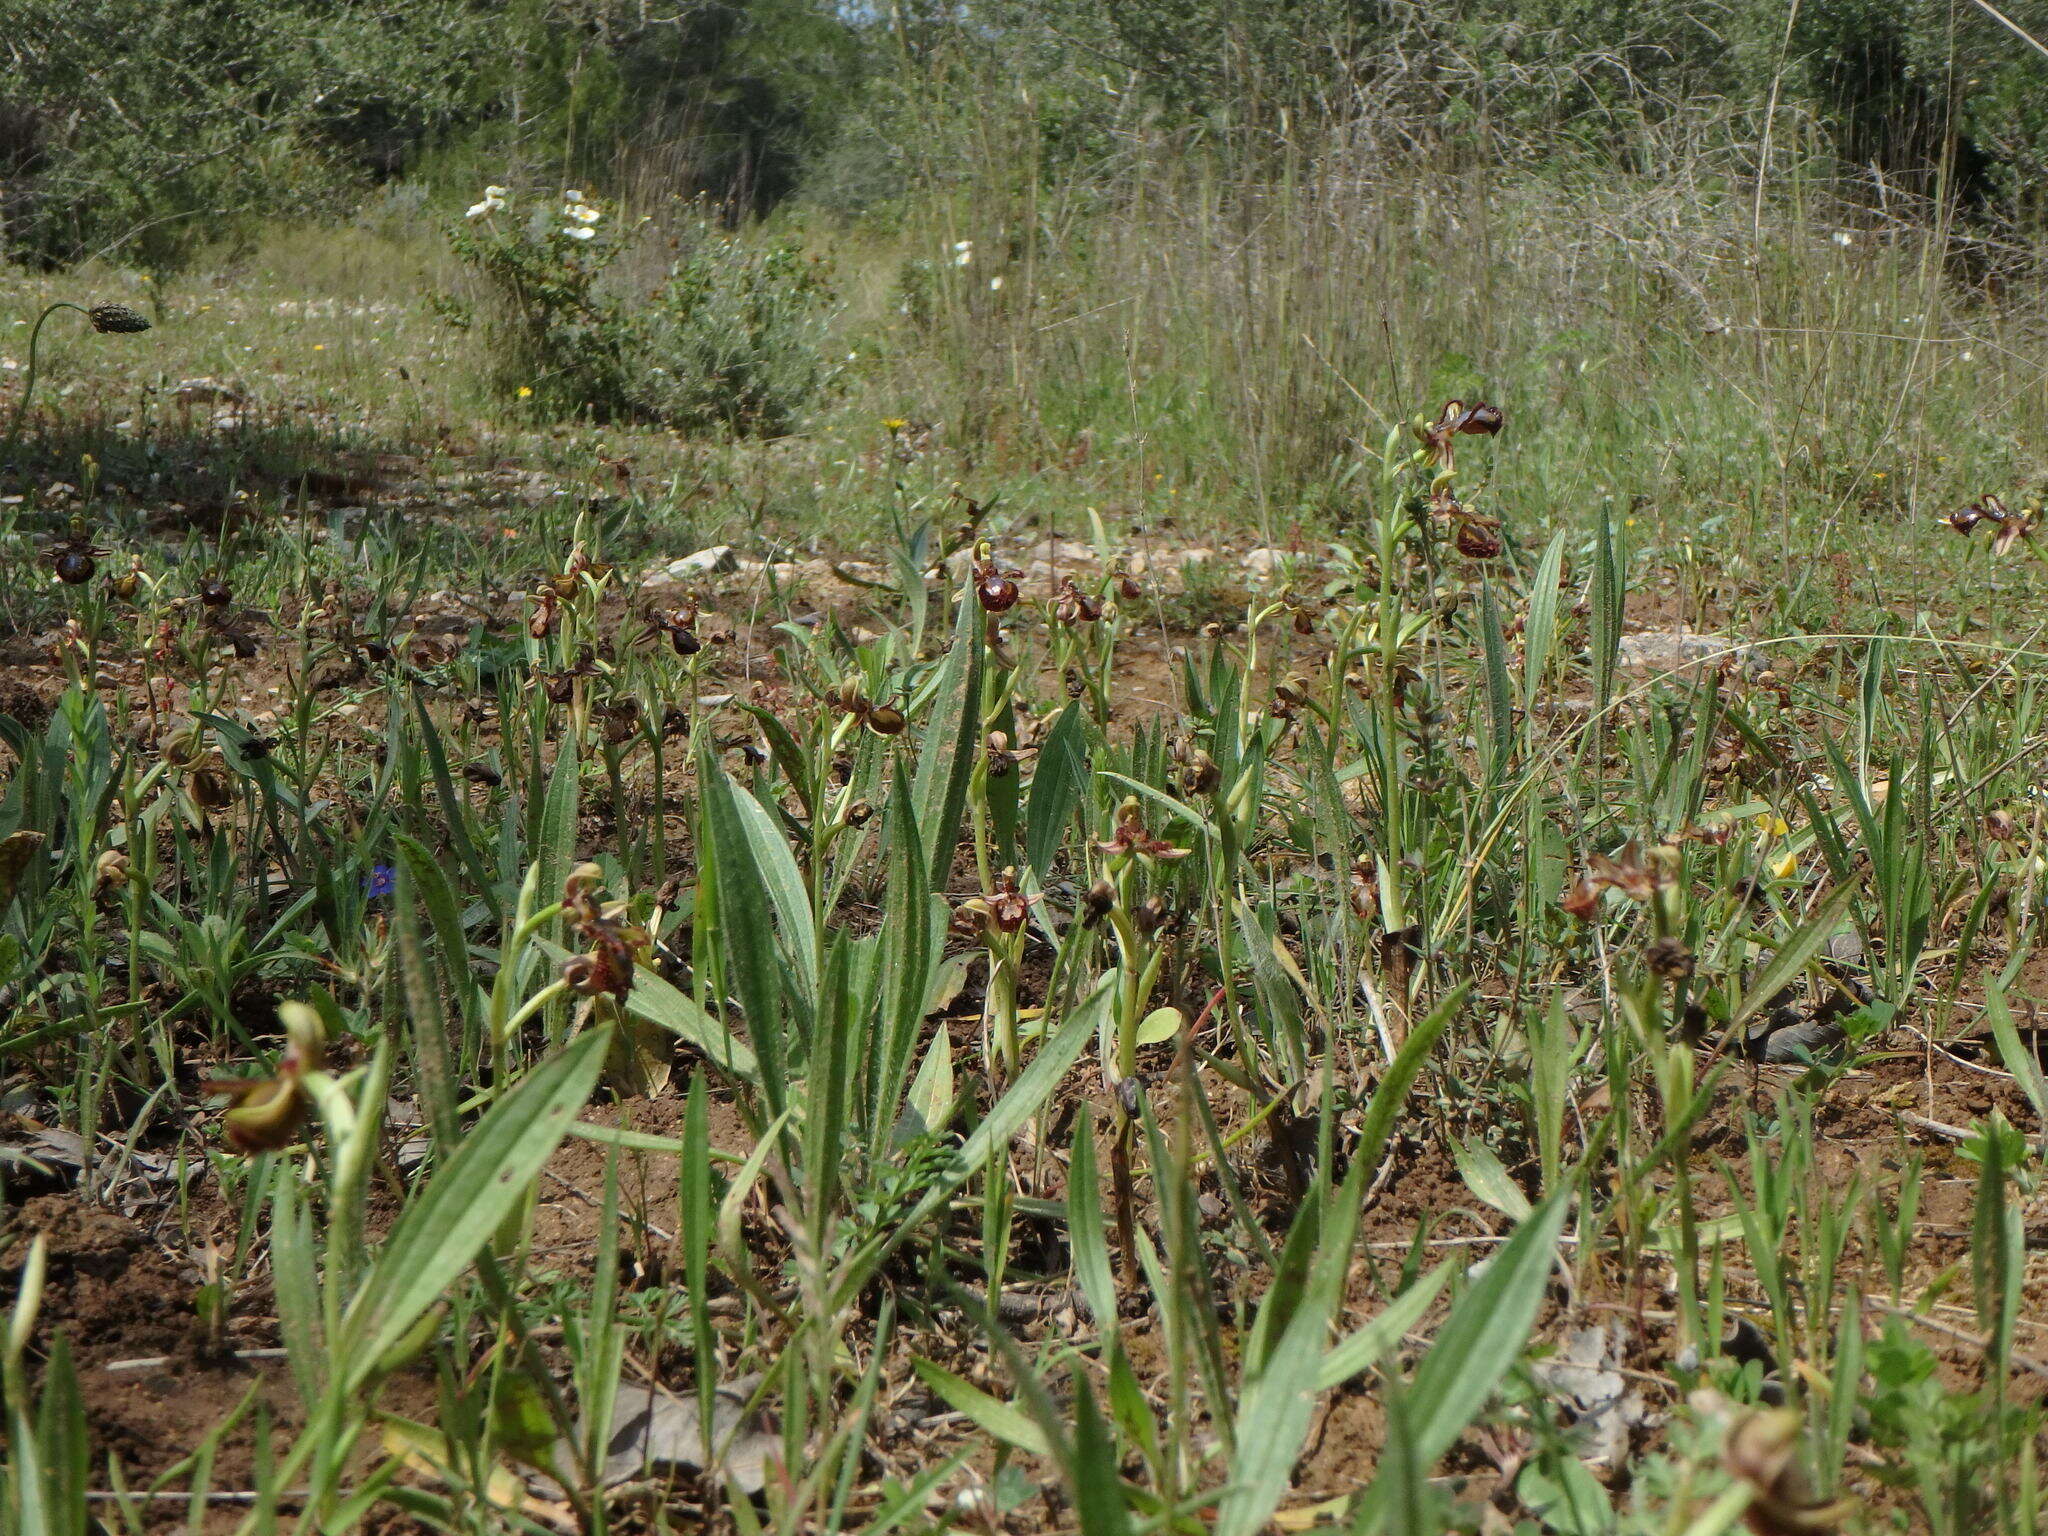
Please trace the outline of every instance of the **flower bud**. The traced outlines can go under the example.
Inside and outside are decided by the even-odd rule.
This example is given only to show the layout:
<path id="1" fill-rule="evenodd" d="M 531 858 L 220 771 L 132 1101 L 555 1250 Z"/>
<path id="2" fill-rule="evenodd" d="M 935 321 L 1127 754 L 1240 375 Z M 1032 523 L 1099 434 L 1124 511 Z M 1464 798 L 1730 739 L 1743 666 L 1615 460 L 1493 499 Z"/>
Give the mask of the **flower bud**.
<path id="1" fill-rule="evenodd" d="M 123 850 L 110 848 L 102 852 L 95 861 L 94 872 L 94 885 L 97 890 L 103 890 L 109 887 L 125 887 L 130 880 L 131 868 L 129 857 Z"/>
<path id="2" fill-rule="evenodd" d="M 1084 917 L 1084 926 L 1092 926 L 1097 923 L 1113 909 L 1116 898 L 1115 887 L 1106 879 L 1097 879 L 1083 897 Z"/>
<path id="3" fill-rule="evenodd" d="M 1645 950 L 1645 961 L 1652 973 L 1665 980 L 1676 981 L 1688 978 L 1694 974 L 1695 960 L 1690 948 L 1676 936 L 1666 935 L 1653 940 Z"/>
<path id="4" fill-rule="evenodd" d="M 231 787 L 223 776 L 213 768 L 203 767 L 193 771 L 188 782 L 193 801 L 204 810 L 217 812 L 231 806 L 233 797 Z"/>
<path id="5" fill-rule="evenodd" d="M 100 334 L 124 334 L 144 332 L 151 329 L 151 322 L 137 311 L 118 303 L 102 303 L 90 307 L 88 317 L 93 329 Z"/>

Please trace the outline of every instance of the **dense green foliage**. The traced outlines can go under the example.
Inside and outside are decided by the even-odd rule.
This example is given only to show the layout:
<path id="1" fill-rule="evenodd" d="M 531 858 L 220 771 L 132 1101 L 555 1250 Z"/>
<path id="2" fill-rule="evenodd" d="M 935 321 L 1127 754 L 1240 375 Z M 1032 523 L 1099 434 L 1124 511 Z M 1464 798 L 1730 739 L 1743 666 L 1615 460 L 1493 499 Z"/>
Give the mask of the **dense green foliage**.
<path id="1" fill-rule="evenodd" d="M 910 170 L 933 167 L 990 103 L 1022 97 L 1045 131 L 1041 167 L 1104 155 L 1112 129 L 1147 117 L 1252 153 L 1313 127 L 1364 128 L 1394 144 L 1511 161 L 1580 150 L 1639 165 L 1648 139 L 1674 126 L 1732 147 L 1735 173 L 1795 143 L 1881 180 L 1887 192 L 1957 193 L 1979 215 L 2038 217 L 2048 153 L 2048 58 L 1981 6 L 1829 0 L 1797 5 L 1666 0 L 1471 0 L 1426 9 L 1355 0 L 1070 0 L 866 13 L 811 0 L 759 0 L 654 13 L 621 0 L 434 0 L 392 11 L 343 0 L 0 0 L 0 184 L 5 246 L 14 256 L 59 262 L 110 249 L 163 269 L 250 215 L 344 209 L 376 180 L 532 177 L 648 183 L 757 212 L 801 190 L 840 206 L 887 196 Z M 2016 0 L 2000 12 L 2023 32 L 2048 36 L 2048 0 Z"/>
<path id="2" fill-rule="evenodd" d="M 757 246 L 723 231 L 701 202 L 671 217 L 673 261 L 643 302 L 629 303 L 605 272 L 632 247 L 637 233 L 575 195 L 558 210 L 550 198 L 522 199 L 508 189 L 493 186 L 452 233 L 455 252 L 481 281 L 480 305 L 451 294 L 440 301 L 447 318 L 462 326 L 482 322 L 500 391 L 554 414 L 766 435 L 785 433 L 830 377 L 823 346 L 834 295 L 823 264 L 791 236 Z"/>

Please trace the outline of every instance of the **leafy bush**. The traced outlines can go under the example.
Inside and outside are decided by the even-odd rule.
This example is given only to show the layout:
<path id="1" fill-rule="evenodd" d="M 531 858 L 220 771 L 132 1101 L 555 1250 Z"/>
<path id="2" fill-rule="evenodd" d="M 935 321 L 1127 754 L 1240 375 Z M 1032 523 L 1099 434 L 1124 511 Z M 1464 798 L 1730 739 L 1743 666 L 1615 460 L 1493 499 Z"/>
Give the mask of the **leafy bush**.
<path id="1" fill-rule="evenodd" d="M 802 409 L 829 386 L 839 369 L 829 361 L 826 328 L 837 300 L 828 265 L 789 234 L 758 247 L 719 229 L 699 206 L 692 214 L 693 234 L 648 308 L 634 316 L 629 326 L 637 359 L 636 396 L 643 414 L 675 424 L 774 436 L 793 430 Z"/>
<path id="2" fill-rule="evenodd" d="M 690 206 L 676 244 L 680 254 L 644 305 L 631 305 L 606 275 L 633 236 L 572 189 L 558 211 L 541 202 L 520 219 L 508 189 L 491 187 L 450 236 L 455 251 L 486 283 L 484 330 L 498 384 L 546 413 L 773 436 L 788 432 L 837 372 L 826 362 L 825 333 L 836 297 L 827 270 L 793 235 L 757 245 L 720 230 L 701 203 Z M 461 324 L 474 318 L 465 306 L 446 300 L 443 312 Z"/>

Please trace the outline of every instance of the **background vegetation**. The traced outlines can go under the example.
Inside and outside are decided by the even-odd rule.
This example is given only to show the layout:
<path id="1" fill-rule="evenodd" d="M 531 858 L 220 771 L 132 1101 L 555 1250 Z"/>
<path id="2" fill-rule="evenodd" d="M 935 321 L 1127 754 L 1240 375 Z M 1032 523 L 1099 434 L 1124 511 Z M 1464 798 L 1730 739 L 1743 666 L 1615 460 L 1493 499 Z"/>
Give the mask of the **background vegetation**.
<path id="1" fill-rule="evenodd" d="M 0 604 L 0 1525 L 9 1531 L 564 1530 L 1610 1533 L 2039 1532 L 2044 1328 L 2044 659 L 2038 526 L 2048 477 L 2048 307 L 2041 285 L 2047 10 L 2026 4 L 1360 6 L 1337 0 L 1052 0 L 985 7 L 324 0 L 0 0 L 0 420 Z"/>

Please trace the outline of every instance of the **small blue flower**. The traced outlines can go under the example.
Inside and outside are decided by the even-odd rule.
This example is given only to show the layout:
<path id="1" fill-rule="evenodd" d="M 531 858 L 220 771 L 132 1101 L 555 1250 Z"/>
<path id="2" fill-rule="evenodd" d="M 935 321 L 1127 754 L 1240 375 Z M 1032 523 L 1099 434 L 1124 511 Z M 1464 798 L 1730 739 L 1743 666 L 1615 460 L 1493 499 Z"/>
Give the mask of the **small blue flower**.
<path id="1" fill-rule="evenodd" d="M 395 874 L 392 866 L 382 863 L 374 864 L 370 874 L 364 878 L 363 887 L 366 899 L 373 900 L 390 895 L 395 888 Z"/>

